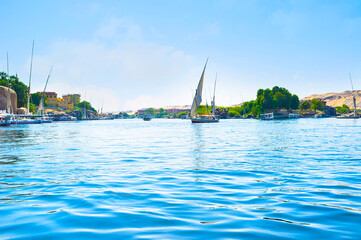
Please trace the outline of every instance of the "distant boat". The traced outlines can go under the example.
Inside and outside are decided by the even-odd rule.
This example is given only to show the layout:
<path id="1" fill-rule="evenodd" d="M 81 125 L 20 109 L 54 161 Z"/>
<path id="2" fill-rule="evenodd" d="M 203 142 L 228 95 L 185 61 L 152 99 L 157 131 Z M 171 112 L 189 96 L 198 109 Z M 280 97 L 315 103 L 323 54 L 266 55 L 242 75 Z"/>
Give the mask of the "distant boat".
<path id="1" fill-rule="evenodd" d="M 208 59 L 207 59 L 199 82 L 196 91 L 192 105 L 191 109 L 191 113 L 190 115 L 192 124 L 193 123 L 212 123 L 219 122 L 219 117 L 218 119 L 215 115 L 215 88 L 216 84 L 214 87 L 214 94 L 212 104 L 212 114 L 204 115 L 198 115 L 197 111 L 199 106 L 202 101 L 202 93 L 204 78 L 205 70 L 207 65 Z"/>
<path id="2" fill-rule="evenodd" d="M 150 121 L 151 120 L 151 116 L 146 115 L 146 116 L 143 117 L 143 120 L 146 121 Z"/>
<path id="3" fill-rule="evenodd" d="M 341 119 L 359 119 L 360 117 L 360 116 L 357 111 L 356 100 L 355 96 L 353 95 L 354 112 L 348 115 L 344 115 L 336 117 L 336 118 Z M 350 78 L 351 85 L 352 89 L 352 93 L 354 93 L 353 85 L 352 81 L 351 74 L 349 74 Z"/>

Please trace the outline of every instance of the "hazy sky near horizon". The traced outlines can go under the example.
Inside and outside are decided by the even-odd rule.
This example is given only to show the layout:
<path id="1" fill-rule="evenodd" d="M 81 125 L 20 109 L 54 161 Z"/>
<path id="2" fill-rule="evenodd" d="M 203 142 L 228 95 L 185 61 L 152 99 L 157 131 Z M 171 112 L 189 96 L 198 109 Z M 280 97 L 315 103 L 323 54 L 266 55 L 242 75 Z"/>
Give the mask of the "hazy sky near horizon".
<path id="1" fill-rule="evenodd" d="M 348 73 L 352 75 L 355 89 L 361 89 L 361 0 L 334 1 L 318 0 L 153 0 L 132 0 L 126 1 L 112 0 L 94 1 L 90 0 L 14 1 L 0 0 L 1 7 L 0 24 L 2 32 L 0 40 L 0 71 L 6 71 L 6 52 L 9 52 L 10 74 L 17 74 L 23 82 L 28 83 L 32 40 L 35 40 L 32 85 L 32 92 L 41 91 L 51 66 L 55 66 L 47 90 L 60 94 L 79 93 L 98 109 L 103 99 L 105 112 L 174 105 L 190 105 L 206 59 L 209 57 L 205 80 L 204 99 L 210 99 L 216 73 L 220 76 L 217 83 L 216 98 L 217 105 L 232 105 L 242 101 L 255 99 L 257 88 L 271 88 L 276 85 L 287 88 L 301 98 L 316 93 L 340 92 L 351 88 Z"/>

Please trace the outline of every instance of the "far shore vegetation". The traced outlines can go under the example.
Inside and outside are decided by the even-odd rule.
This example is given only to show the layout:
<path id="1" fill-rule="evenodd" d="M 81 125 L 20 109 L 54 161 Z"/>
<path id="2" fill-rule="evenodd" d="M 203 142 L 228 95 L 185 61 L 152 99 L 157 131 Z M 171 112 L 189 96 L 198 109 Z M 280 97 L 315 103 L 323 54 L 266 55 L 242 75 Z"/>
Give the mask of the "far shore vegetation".
<path id="1" fill-rule="evenodd" d="M 222 118 L 234 118 L 259 117 L 260 114 L 274 112 L 280 109 L 284 109 L 290 112 L 295 111 L 303 114 L 309 111 L 312 111 L 316 113 L 324 113 L 327 107 L 323 101 L 316 99 L 301 101 L 297 95 L 282 87 L 274 86 L 273 88 L 259 89 L 257 92 L 255 100 L 245 102 L 238 106 L 233 106 L 227 107 L 217 106 L 215 110 L 217 115 L 218 115 Z M 146 115 L 151 116 L 154 118 L 185 118 L 189 115 L 189 111 L 184 111 L 176 113 L 169 113 L 163 108 L 158 109 L 152 108 L 147 108 L 142 115 L 137 112 L 133 115 L 123 112 L 119 113 L 117 117 L 126 118 L 140 117 Z M 17 96 L 17 108 L 27 107 L 27 95 L 28 89 L 27 85 L 20 81 L 17 75 L 11 75 L 9 79 L 10 88 L 16 92 Z M 83 109 L 96 113 L 98 112 L 92 107 L 90 102 L 82 101 L 77 104 L 73 109 L 73 111 L 79 111 L 82 115 Z M 32 93 L 30 100 L 30 108 L 31 112 L 36 113 L 36 110 L 39 105 L 42 96 L 38 93 Z M 344 104 L 341 106 L 336 106 L 335 108 L 338 114 L 344 114 L 354 110 L 348 106 Z M 200 105 L 198 109 L 198 115 L 204 115 L 212 111 L 212 106 Z M 0 86 L 5 86 L 6 88 L 8 84 L 7 81 L 8 75 L 4 72 L 0 72 Z"/>

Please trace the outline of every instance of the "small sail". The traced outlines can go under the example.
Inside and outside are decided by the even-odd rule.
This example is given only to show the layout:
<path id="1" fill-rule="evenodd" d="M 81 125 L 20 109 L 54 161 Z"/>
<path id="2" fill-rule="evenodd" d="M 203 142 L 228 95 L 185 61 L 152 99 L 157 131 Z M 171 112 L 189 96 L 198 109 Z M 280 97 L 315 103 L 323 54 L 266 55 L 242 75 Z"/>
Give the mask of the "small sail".
<path id="1" fill-rule="evenodd" d="M 194 117 L 195 115 L 195 113 L 200 104 L 202 100 L 202 93 L 204 77 L 205 70 L 207 65 L 208 59 L 207 59 L 198 85 L 194 99 L 192 104 L 191 111 L 191 117 Z"/>
<path id="2" fill-rule="evenodd" d="M 43 97 L 40 101 L 37 114 L 40 115 L 42 115 L 43 112 L 44 114 L 44 110 Z"/>
<path id="3" fill-rule="evenodd" d="M 216 76 L 214 87 L 214 93 L 212 103 L 212 115 L 215 116 L 215 91 L 216 87 L 217 73 Z"/>
<path id="4" fill-rule="evenodd" d="M 42 112 L 43 117 L 45 117 L 44 101 L 45 97 L 45 93 L 47 86 L 52 70 L 53 66 L 52 66 L 49 72 L 46 82 L 42 96 L 41 100 L 40 101 L 38 110 L 38 114 L 39 116 Z"/>

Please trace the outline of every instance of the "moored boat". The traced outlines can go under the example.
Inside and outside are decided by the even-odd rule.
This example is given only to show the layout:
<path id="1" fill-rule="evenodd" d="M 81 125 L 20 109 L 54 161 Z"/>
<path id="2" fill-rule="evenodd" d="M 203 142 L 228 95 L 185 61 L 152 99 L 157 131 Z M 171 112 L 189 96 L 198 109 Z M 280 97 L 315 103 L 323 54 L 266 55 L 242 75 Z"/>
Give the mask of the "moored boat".
<path id="1" fill-rule="evenodd" d="M 273 112 L 269 113 L 260 114 L 260 119 L 263 120 L 274 120 L 275 119 L 274 114 Z"/>
<path id="2" fill-rule="evenodd" d="M 144 116 L 143 119 L 145 121 L 150 121 L 151 120 L 151 116 Z"/>

